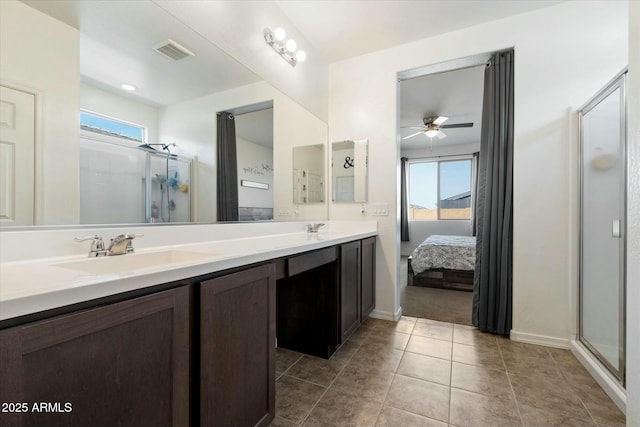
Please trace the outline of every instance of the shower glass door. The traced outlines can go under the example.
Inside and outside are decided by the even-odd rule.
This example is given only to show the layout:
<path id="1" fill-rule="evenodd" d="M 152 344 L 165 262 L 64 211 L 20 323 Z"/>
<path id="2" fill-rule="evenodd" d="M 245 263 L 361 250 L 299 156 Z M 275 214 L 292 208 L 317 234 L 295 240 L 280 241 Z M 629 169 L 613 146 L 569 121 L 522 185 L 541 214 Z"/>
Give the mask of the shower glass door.
<path id="1" fill-rule="evenodd" d="M 622 74 L 588 103 L 580 112 L 581 134 L 581 219 L 580 242 L 580 322 L 579 329 L 580 341 L 624 384 L 625 354 L 625 225 L 626 163 L 626 117 L 625 82 L 626 74 Z"/>

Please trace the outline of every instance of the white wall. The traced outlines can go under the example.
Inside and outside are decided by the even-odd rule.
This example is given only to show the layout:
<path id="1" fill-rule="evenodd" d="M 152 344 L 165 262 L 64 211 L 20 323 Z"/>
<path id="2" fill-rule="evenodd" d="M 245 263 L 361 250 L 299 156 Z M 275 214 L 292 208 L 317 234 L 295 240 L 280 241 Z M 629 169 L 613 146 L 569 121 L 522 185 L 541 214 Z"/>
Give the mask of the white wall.
<path id="1" fill-rule="evenodd" d="M 326 123 L 327 117 L 327 92 L 328 78 L 327 63 L 310 43 L 306 41 L 279 7 L 273 1 L 205 1 L 183 0 L 156 0 L 156 3 L 235 58 L 239 62 L 263 78 L 275 88 L 285 93 L 302 106 Z M 286 30 L 288 36 L 295 39 L 299 48 L 307 52 L 307 60 L 293 68 L 267 45 L 263 37 L 263 29 L 268 28 L 274 29 L 279 26 Z"/>
<path id="2" fill-rule="evenodd" d="M 238 191 L 239 207 L 248 207 L 273 208 L 274 193 L 273 188 L 273 148 L 266 147 L 238 138 L 237 145 L 238 181 L 245 180 L 268 184 L 268 190 L 239 186 Z"/>
<path id="3" fill-rule="evenodd" d="M 80 83 L 80 108 L 105 115 L 117 119 L 145 127 L 147 130 L 147 143 L 158 143 L 158 108 L 147 105 L 125 97 L 114 94 L 84 83 Z"/>
<path id="4" fill-rule="evenodd" d="M 627 222 L 628 231 L 627 238 L 627 375 L 627 405 L 626 409 L 627 425 L 632 426 L 640 426 L 640 249 L 640 172 L 640 115 L 640 2 L 632 0 L 629 4 L 629 46 L 628 129 L 629 159 L 628 168 L 629 172 Z"/>
<path id="5" fill-rule="evenodd" d="M 327 145 L 327 125 L 304 108 L 266 82 L 260 82 L 249 85 L 213 94 L 167 107 L 161 114 L 159 122 L 160 142 L 176 142 L 177 146 L 174 152 L 192 157 L 197 156 L 196 179 L 192 184 L 196 201 L 193 207 L 196 221 L 215 221 L 216 214 L 216 112 L 223 111 L 273 100 L 274 142 L 273 154 L 274 182 L 274 220 L 287 220 L 328 219 L 327 204 L 300 206 L 297 212 L 293 207 L 293 198 L 291 174 L 292 166 L 292 147 L 297 146 L 315 144 Z"/>
<path id="6" fill-rule="evenodd" d="M 1 0 L 0 5 L 0 81 L 4 84 L 36 95 L 36 224 L 77 224 L 79 219 L 79 151 L 78 146 L 79 134 L 78 88 L 79 77 L 79 31 L 19 2 L 12 0 Z"/>
<path id="7" fill-rule="evenodd" d="M 379 217 L 379 245 L 377 264 L 377 300 L 376 315 L 389 317 L 395 313 L 399 305 L 396 289 L 400 248 L 398 223 L 399 209 L 399 151 L 397 137 L 397 72 L 445 61 L 511 47 L 515 48 L 514 226 L 513 329 L 523 336 L 534 337 L 567 346 L 569 335 L 575 331 L 574 286 L 576 282 L 575 245 L 577 238 L 571 185 L 574 181 L 578 137 L 575 117 L 576 109 L 627 64 L 627 2 L 574 1 L 449 33 L 331 64 L 329 78 L 329 120 L 331 141 L 370 137 L 370 202 L 389 202 L 389 217 Z M 356 218 L 360 216 L 357 208 L 331 204 L 330 218 Z"/>

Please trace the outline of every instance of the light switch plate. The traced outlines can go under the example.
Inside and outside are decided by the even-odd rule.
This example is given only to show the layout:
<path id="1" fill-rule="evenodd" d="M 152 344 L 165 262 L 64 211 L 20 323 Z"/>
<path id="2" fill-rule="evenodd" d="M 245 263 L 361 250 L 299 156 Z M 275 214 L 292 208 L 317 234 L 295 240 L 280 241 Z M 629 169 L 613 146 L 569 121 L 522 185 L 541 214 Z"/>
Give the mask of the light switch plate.
<path id="1" fill-rule="evenodd" d="M 388 203 L 376 203 L 374 204 L 370 204 L 369 207 L 368 211 L 369 215 L 378 216 L 388 216 L 389 214 Z"/>

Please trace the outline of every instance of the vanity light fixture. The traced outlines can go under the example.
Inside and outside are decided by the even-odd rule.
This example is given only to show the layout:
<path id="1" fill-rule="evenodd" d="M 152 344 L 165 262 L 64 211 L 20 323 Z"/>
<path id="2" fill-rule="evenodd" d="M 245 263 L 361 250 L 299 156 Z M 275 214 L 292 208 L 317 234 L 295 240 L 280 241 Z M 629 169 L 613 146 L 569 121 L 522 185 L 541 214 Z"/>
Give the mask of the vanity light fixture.
<path id="1" fill-rule="evenodd" d="M 131 92 L 136 90 L 138 88 L 135 86 L 127 83 L 123 83 L 122 85 L 121 83 L 121 88 L 126 91 L 130 91 Z"/>
<path id="2" fill-rule="evenodd" d="M 297 63 L 306 61 L 306 52 L 303 50 L 297 50 L 297 43 L 292 39 L 286 40 L 286 32 L 280 26 L 273 31 L 268 28 L 265 28 L 264 33 L 264 38 L 267 44 L 271 46 L 280 56 L 292 66 L 295 67 Z"/>

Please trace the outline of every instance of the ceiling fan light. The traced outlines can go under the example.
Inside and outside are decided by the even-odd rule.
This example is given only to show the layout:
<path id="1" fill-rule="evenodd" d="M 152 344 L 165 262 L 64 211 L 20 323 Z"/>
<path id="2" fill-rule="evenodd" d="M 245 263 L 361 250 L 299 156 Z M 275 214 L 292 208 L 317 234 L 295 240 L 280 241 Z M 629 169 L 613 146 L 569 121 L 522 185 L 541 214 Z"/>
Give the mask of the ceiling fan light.
<path id="1" fill-rule="evenodd" d="M 427 129 L 429 130 L 425 131 L 425 135 L 430 138 L 432 138 L 436 136 L 438 134 L 439 130 L 437 129 Z"/>

